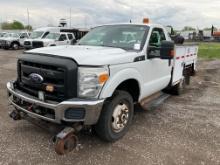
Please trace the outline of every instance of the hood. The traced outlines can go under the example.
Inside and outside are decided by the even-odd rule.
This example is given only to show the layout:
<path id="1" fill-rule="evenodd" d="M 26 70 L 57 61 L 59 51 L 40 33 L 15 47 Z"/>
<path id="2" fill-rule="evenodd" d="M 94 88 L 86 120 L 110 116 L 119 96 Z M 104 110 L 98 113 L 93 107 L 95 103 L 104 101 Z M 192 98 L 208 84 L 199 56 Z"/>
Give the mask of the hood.
<path id="1" fill-rule="evenodd" d="M 56 40 L 52 39 L 47 39 L 43 38 L 45 39 L 35 39 L 35 41 L 41 41 L 47 43 L 54 42 Z"/>
<path id="2" fill-rule="evenodd" d="M 126 63 L 133 62 L 134 58 L 138 56 L 138 52 L 128 51 L 118 48 L 106 47 L 86 46 L 73 45 L 69 45 L 67 46 L 60 46 L 44 48 L 35 49 L 25 52 L 27 53 L 46 54 L 70 58 L 74 60 L 80 65 L 108 65 Z"/>
<path id="3" fill-rule="evenodd" d="M 12 37 L 7 37 L 3 39 L 9 41 L 20 40 L 18 38 Z"/>

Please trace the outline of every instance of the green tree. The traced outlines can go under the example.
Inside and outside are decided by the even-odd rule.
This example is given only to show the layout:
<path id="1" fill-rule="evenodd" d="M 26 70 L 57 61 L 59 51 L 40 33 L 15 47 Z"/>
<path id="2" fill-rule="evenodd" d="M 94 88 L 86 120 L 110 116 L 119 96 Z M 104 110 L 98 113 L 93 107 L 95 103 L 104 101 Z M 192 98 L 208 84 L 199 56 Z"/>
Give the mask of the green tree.
<path id="1" fill-rule="evenodd" d="M 15 20 L 11 23 L 5 22 L 2 23 L 2 29 L 5 30 L 20 30 L 24 29 L 24 25 L 20 22 Z"/>

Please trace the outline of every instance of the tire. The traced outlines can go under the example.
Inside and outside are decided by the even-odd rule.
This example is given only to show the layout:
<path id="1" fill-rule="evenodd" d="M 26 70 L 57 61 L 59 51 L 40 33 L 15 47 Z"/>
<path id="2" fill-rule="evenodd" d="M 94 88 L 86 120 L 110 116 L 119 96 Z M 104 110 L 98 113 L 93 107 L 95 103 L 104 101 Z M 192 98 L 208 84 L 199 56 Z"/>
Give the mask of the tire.
<path id="1" fill-rule="evenodd" d="M 186 85 L 190 85 L 190 75 L 186 75 L 185 78 L 185 83 Z"/>
<path id="2" fill-rule="evenodd" d="M 184 93 L 185 88 L 186 84 L 185 78 L 183 78 L 180 82 L 171 89 L 172 94 L 176 95 L 180 95 Z"/>
<path id="3" fill-rule="evenodd" d="M 98 122 L 94 127 L 95 131 L 100 138 L 105 141 L 109 142 L 113 142 L 121 138 L 125 135 L 129 128 L 132 122 L 132 121 L 134 110 L 133 100 L 131 96 L 128 92 L 117 90 L 114 94 L 110 99 L 106 101 L 104 105 Z M 121 125 L 118 124 L 119 121 Z"/>
<path id="4" fill-rule="evenodd" d="M 12 49 L 14 50 L 18 50 L 19 48 L 19 44 L 15 42 L 11 44 Z"/>

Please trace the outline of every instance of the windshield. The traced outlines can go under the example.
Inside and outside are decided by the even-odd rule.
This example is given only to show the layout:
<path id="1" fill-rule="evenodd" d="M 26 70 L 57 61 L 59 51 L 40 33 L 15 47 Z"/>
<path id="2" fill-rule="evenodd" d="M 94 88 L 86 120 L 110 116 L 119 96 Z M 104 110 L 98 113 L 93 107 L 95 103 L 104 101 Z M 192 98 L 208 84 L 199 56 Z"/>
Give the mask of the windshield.
<path id="1" fill-rule="evenodd" d="M 45 32 L 41 31 L 33 31 L 30 36 L 31 40 L 32 39 L 40 38 L 43 34 Z"/>
<path id="2" fill-rule="evenodd" d="M 60 34 L 58 33 L 50 33 L 44 38 L 49 39 L 51 39 L 58 40 L 60 36 Z"/>
<path id="3" fill-rule="evenodd" d="M 78 44 L 80 45 L 99 46 L 113 47 L 120 48 L 128 50 L 139 50 L 143 47 L 146 34 L 147 33 L 149 28 L 148 26 L 138 25 L 106 25 L 108 26 L 103 26 L 95 28 L 86 35 L 80 40 Z"/>

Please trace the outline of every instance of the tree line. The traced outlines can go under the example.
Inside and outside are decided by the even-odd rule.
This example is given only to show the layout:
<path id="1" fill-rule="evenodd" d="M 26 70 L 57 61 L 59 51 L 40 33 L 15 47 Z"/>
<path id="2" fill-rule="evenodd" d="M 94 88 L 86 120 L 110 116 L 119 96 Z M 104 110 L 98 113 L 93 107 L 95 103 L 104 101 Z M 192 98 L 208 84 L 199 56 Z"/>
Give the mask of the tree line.
<path id="1" fill-rule="evenodd" d="M 30 25 L 26 25 L 26 26 L 22 23 L 16 20 L 12 21 L 14 22 L 4 22 L 1 24 L 1 28 L 4 30 L 32 30 L 32 26 Z"/>

